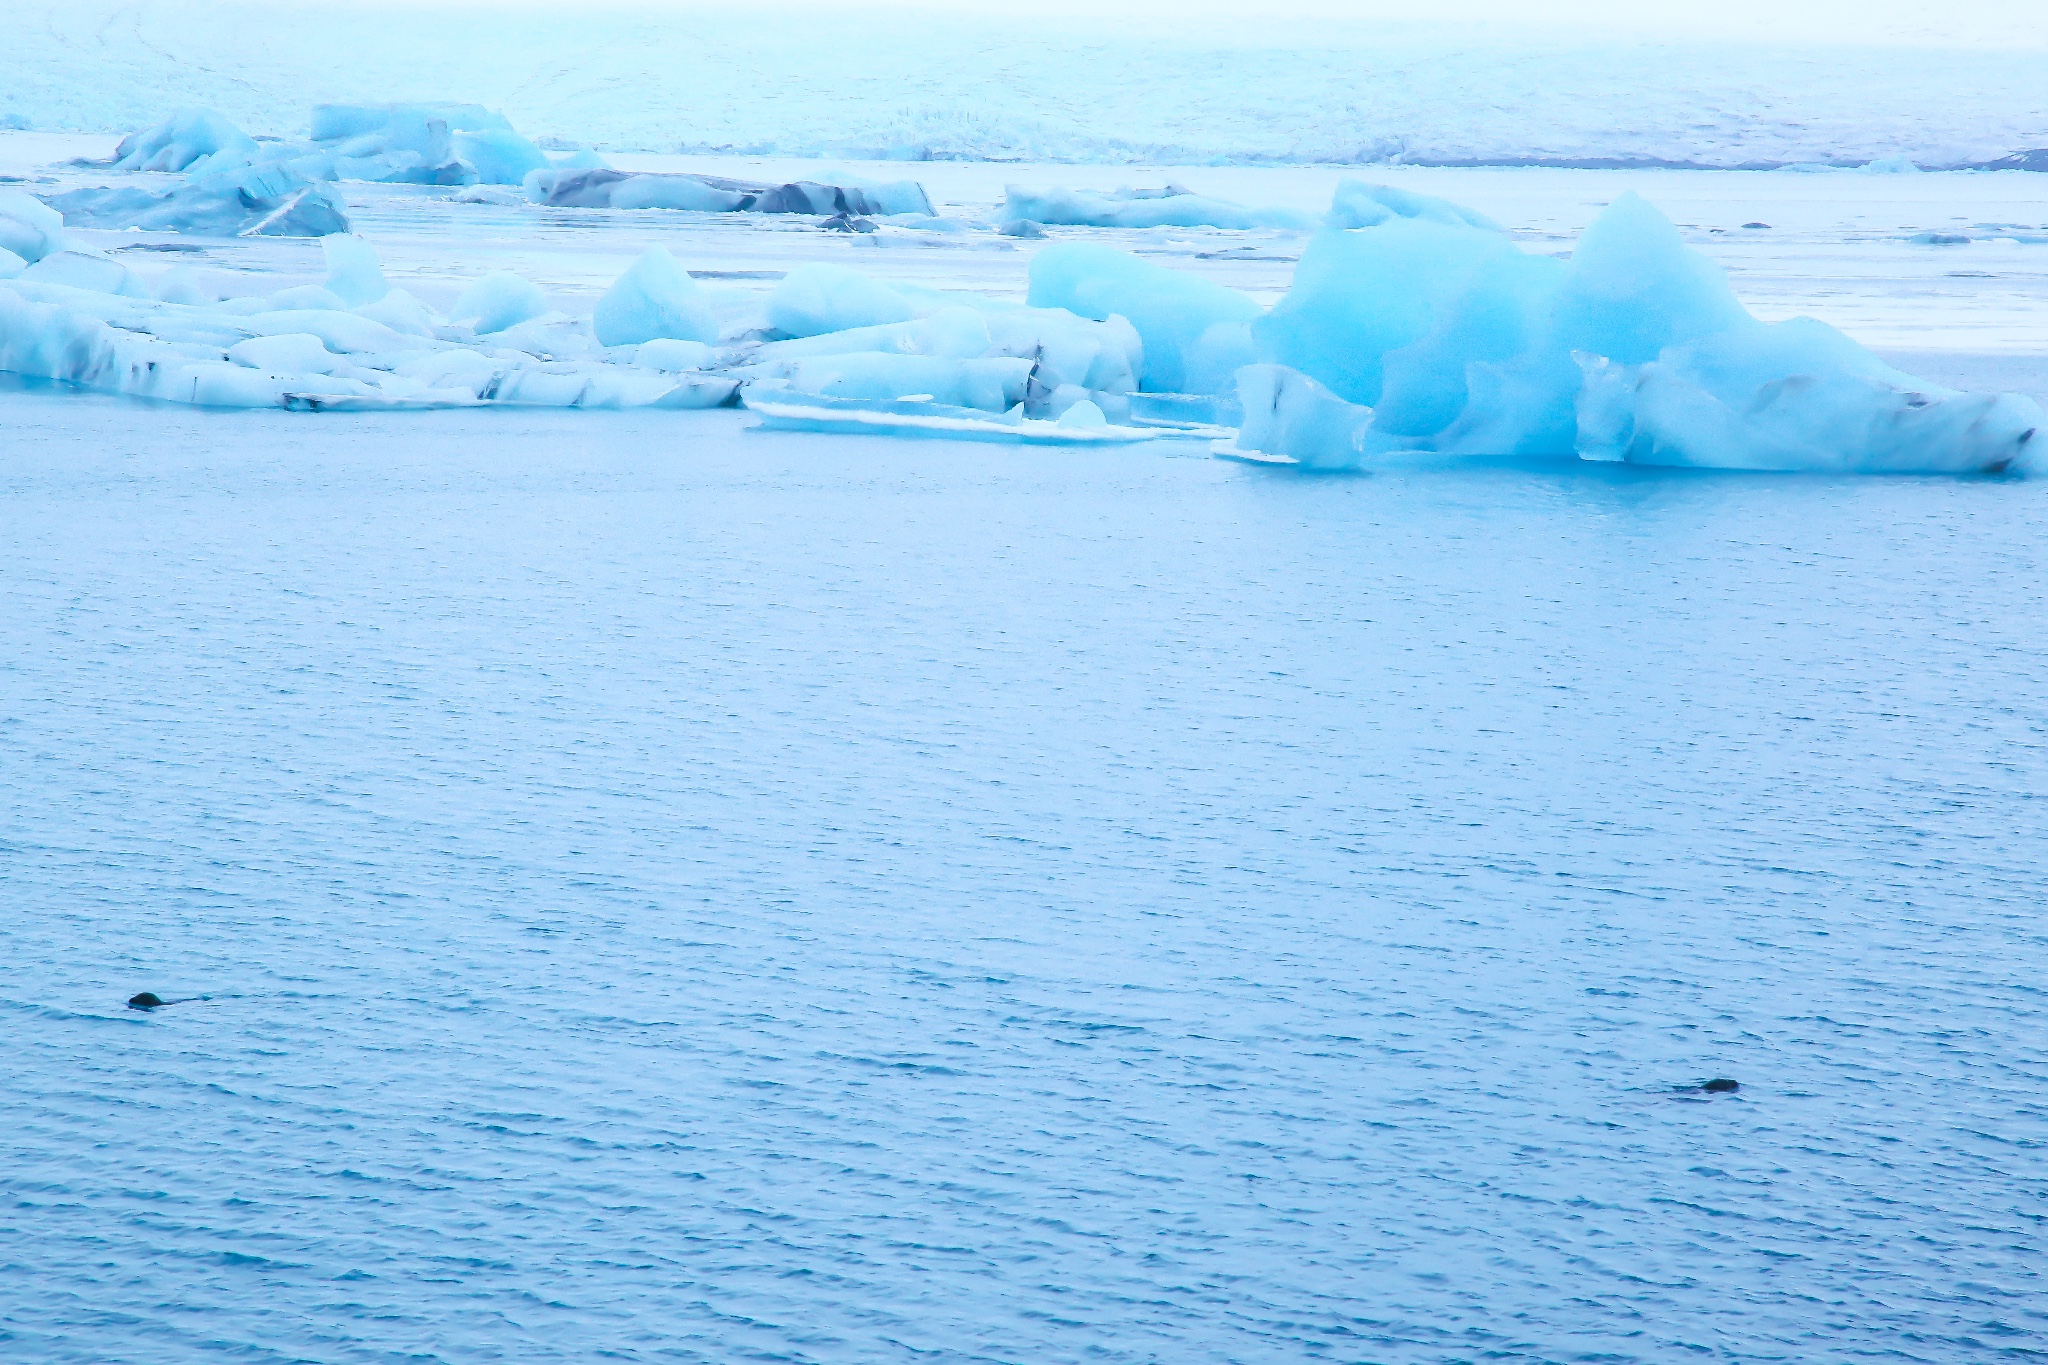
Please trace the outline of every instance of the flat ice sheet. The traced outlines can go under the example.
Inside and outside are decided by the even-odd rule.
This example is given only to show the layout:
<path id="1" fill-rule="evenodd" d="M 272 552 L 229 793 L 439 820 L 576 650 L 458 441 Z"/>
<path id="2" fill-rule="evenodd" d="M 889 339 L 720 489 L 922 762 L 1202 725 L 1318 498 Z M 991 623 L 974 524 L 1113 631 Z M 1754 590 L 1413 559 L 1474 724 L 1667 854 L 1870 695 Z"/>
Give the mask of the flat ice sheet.
<path id="1" fill-rule="evenodd" d="M 1315 479 L 1144 449 L 1077 452 L 744 433 L 745 414 L 217 414 L 20 389 L 0 395 L 0 935 L 8 1217 L 0 1222 L 0 1355 L 44 1362 L 289 1361 L 1095 1361 L 1971 1359 L 2044 1338 L 2041 864 L 2048 486 L 2005 481 L 1719 476 L 1573 466 Z M 141 1016 L 119 1003 L 138 989 L 215 998 Z M 1671 1088 L 1719 1074 L 1744 1090 L 1712 1101 Z"/>

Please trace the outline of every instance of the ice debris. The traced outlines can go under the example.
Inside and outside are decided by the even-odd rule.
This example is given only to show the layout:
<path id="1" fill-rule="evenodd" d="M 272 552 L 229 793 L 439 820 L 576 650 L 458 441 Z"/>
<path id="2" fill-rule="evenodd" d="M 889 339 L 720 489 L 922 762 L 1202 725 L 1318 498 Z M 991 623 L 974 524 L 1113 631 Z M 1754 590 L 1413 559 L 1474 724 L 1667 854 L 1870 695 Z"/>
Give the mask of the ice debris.
<path id="1" fill-rule="evenodd" d="M 1206 226 L 1233 229 L 1274 228 L 1306 230 L 1315 226 L 1314 216 L 1292 209 L 1249 207 L 1195 193 L 1180 186 L 1171 184 L 1157 189 L 1124 188 L 1110 193 L 1063 189 L 1034 189 L 1016 185 L 1006 186 L 1005 222 L 1117 228 L 1188 227 Z"/>
<path id="2" fill-rule="evenodd" d="M 851 180 L 833 183 L 803 181 L 778 185 L 680 173 L 631 173 L 603 168 L 548 168 L 531 171 L 522 182 L 533 203 L 561 207 L 678 210 L 868 216 L 903 214 L 933 215 L 932 205 L 921 185 L 908 181 L 875 184 Z"/>

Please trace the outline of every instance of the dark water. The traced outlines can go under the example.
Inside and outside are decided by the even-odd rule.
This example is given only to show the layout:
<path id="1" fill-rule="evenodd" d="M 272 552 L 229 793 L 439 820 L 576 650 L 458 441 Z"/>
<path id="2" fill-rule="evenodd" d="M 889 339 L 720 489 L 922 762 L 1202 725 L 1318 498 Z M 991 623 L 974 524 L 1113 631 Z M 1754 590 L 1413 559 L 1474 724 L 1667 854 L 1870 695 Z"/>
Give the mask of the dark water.
<path id="1" fill-rule="evenodd" d="M 18 391 L 0 407 L 0 1359 L 38 1362 L 1047 1362 L 2024 1360 L 2048 1350 L 2048 991 L 2042 795 L 2048 720 L 2048 484 L 1677 475 L 1580 468 L 1304 479 L 1153 450 L 1086 454 L 744 434 L 730 415 L 226 416 Z M 1733 1097 L 1674 1091 L 1717 1074 L 1743 1082 Z M 128 1011 L 138 989 L 208 1001 Z"/>

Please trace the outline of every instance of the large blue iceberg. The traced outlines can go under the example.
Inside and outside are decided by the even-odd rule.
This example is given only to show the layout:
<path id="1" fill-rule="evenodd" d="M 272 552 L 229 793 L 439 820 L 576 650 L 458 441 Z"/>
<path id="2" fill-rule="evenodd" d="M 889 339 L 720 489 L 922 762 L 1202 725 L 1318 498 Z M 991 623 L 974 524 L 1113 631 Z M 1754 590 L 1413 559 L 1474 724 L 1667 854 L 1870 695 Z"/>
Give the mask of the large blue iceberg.
<path id="1" fill-rule="evenodd" d="M 2044 416 L 2038 404 L 2018 396 L 1973 396 L 1914 381 L 1817 320 L 1761 323 L 1741 307 L 1720 268 L 1685 245 L 1669 221 L 1632 192 L 1615 201 L 1587 230 L 1569 262 L 1523 253 L 1502 233 L 1459 216 L 1393 214 L 1357 228 L 1329 226 L 1310 242 L 1288 295 L 1249 326 L 1261 366 L 1238 372 L 1246 419 L 1235 449 L 1290 457 L 1318 467 L 1353 467 L 1408 453 L 1581 457 L 1604 461 L 1771 470 L 1985 472 L 2038 467 Z"/>

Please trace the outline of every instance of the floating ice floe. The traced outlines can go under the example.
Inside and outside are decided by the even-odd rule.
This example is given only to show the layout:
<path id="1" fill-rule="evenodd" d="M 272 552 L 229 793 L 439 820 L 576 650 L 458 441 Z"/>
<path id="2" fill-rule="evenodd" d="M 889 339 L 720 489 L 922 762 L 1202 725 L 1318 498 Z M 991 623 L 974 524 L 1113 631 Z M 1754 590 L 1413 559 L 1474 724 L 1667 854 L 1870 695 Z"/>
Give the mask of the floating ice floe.
<path id="1" fill-rule="evenodd" d="M 1967 395 L 1913 381 L 1826 325 L 1809 319 L 1764 325 L 1741 307 L 1720 268 L 1685 246 L 1670 223 L 1639 197 L 1625 193 L 1587 229 L 1569 263 L 1521 252 L 1502 234 L 1466 223 L 1403 215 L 1357 229 L 1329 228 L 1312 239 L 1287 297 L 1248 328 L 1262 364 L 1237 372 L 1244 426 L 1222 454 L 1259 453 L 1319 468 L 1354 468 L 1406 454 L 1572 456 L 1603 461 L 1741 469 L 1955 473 L 2039 469 L 2043 410 L 2024 397 Z"/>
<path id="2" fill-rule="evenodd" d="M 1278 228 L 1306 230 L 1315 226 L 1314 216 L 1295 210 L 1279 208 L 1254 208 L 1200 195 L 1174 184 L 1157 189 L 1125 188 L 1109 193 L 1082 190 L 1036 189 L 1012 185 L 1006 187 L 1005 222 L 1116 228 L 1215 227 L 1231 229 Z"/>
<path id="3" fill-rule="evenodd" d="M 674 210 L 871 216 L 904 214 L 933 215 L 932 207 L 923 187 L 910 181 L 873 184 L 856 181 L 829 183 L 803 181 L 778 185 L 680 173 L 632 173 L 603 168 L 537 169 L 524 177 L 524 189 L 533 203 L 559 207 Z"/>
<path id="4" fill-rule="evenodd" d="M 1160 438 L 1160 430 L 1111 425 L 1091 402 L 1078 404 L 1057 420 L 1026 418 L 1021 403 L 1000 414 L 949 405 L 921 395 L 890 401 L 836 399 L 771 388 L 749 388 L 744 399 L 746 408 L 759 416 L 761 428 L 847 435 L 881 435 L 1040 445 L 1104 446 L 1130 444 Z"/>

